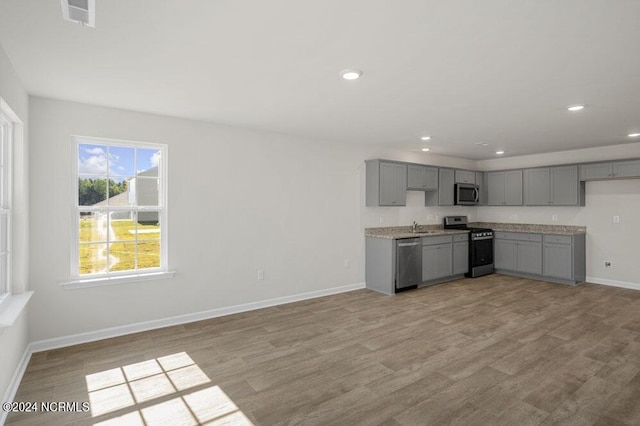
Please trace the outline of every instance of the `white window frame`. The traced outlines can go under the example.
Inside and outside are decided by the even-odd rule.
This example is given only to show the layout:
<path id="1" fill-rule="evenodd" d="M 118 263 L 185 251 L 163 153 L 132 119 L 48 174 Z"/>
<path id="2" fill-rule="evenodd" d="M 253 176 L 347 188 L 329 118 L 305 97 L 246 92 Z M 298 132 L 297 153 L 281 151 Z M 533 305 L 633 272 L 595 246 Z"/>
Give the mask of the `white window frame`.
<path id="1" fill-rule="evenodd" d="M 167 163 L 168 148 L 166 144 L 162 144 L 121 140 L 115 140 L 95 137 L 73 136 L 73 165 L 72 169 L 73 219 L 71 249 L 71 281 L 59 283 L 67 288 L 81 288 L 99 285 L 118 284 L 131 281 L 146 280 L 172 277 L 175 272 L 168 272 L 168 256 L 167 195 L 168 182 Z M 79 254 L 80 244 L 79 238 L 80 214 L 84 211 L 102 211 L 106 212 L 123 211 L 133 211 L 137 212 L 152 211 L 158 211 L 161 226 L 160 237 L 160 267 L 89 274 L 80 274 Z M 131 206 L 79 206 L 78 181 L 80 177 L 78 168 L 79 148 L 81 144 L 89 144 L 146 149 L 155 149 L 161 152 L 158 170 L 159 193 L 158 206 L 149 207 Z"/>
<path id="2" fill-rule="evenodd" d="M 13 142 L 13 121 L 0 110 L 0 124 L 6 131 L 2 133 L 5 135 L 0 142 L 0 154 L 2 157 L 2 162 L 0 165 L 0 173 L 4 174 L 3 179 L 6 182 L 4 186 L 0 187 L 0 200 L 6 200 L 6 205 L 0 204 L 0 214 L 7 214 L 7 231 L 6 235 L 0 235 L 2 239 L 6 238 L 6 272 L 7 276 L 6 288 L 0 295 L 0 306 L 9 301 L 9 297 L 12 293 L 12 186 L 12 178 L 13 156 L 12 148 Z"/>

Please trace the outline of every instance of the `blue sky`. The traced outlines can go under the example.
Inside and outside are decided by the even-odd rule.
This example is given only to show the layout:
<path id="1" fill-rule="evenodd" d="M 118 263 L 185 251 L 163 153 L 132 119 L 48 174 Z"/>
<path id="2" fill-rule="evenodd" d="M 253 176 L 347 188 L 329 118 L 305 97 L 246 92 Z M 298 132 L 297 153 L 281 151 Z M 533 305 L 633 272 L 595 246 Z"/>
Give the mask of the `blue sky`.
<path id="1" fill-rule="evenodd" d="M 122 180 L 127 177 L 131 177 L 135 175 L 135 171 L 142 172 L 158 165 L 160 157 L 159 151 L 155 149 L 148 149 L 120 146 L 110 146 L 91 143 L 80 143 L 78 151 L 78 170 L 80 175 L 102 176 L 106 176 L 107 174 L 115 180 Z"/>

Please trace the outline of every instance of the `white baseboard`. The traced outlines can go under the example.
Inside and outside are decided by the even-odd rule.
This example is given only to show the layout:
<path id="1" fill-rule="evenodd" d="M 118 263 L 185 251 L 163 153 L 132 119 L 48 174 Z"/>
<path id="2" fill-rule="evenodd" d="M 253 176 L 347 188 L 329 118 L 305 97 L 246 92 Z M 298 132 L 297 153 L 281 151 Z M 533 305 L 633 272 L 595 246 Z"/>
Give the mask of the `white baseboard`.
<path id="1" fill-rule="evenodd" d="M 33 352 L 30 344 L 28 344 L 24 351 L 19 364 L 14 373 L 3 397 L 0 402 L 9 402 L 13 401 Z M 5 422 L 8 415 L 4 410 L 0 410 L 0 425 L 4 425 Z"/>
<path id="2" fill-rule="evenodd" d="M 366 288 L 365 282 L 337 287 L 260 301 L 177 316 L 115 327 L 89 332 L 32 342 L 29 346 L 32 353 L 75 345 L 150 330 L 193 322 L 264 308 L 279 305 L 325 296 Z"/>
<path id="3" fill-rule="evenodd" d="M 600 284 L 604 285 L 617 287 L 629 289 L 640 290 L 640 283 L 637 283 L 621 281 L 605 279 L 594 277 L 586 277 L 586 281 L 589 283 Z"/>

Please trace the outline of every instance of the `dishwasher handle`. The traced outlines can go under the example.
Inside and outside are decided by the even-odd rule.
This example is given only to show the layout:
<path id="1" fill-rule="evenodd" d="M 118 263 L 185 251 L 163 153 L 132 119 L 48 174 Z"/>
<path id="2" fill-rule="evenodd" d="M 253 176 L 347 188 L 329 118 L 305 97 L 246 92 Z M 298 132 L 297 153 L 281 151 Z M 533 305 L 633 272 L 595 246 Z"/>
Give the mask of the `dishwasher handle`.
<path id="1" fill-rule="evenodd" d="M 398 247 L 408 247 L 421 245 L 421 242 L 416 242 L 412 243 L 398 243 Z"/>

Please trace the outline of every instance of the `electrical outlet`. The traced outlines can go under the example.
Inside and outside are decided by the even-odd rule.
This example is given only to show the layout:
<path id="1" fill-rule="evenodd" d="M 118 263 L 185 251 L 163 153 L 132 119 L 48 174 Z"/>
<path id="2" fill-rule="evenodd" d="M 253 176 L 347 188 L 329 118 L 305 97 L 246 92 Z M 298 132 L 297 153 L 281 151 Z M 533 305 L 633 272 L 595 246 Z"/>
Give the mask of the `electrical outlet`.
<path id="1" fill-rule="evenodd" d="M 260 280 L 264 280 L 264 270 L 262 269 L 258 269 L 257 272 L 257 279 Z"/>
<path id="2" fill-rule="evenodd" d="M 558 216 L 557 214 L 553 214 L 552 217 L 552 221 L 557 222 L 558 220 Z"/>
<path id="3" fill-rule="evenodd" d="M 349 260 L 348 258 L 344 260 L 344 267 L 348 269 L 350 266 L 350 258 Z"/>
<path id="4" fill-rule="evenodd" d="M 380 215 L 382 216 L 379 216 L 379 223 L 383 223 L 384 221 L 384 216 Z"/>
<path id="5" fill-rule="evenodd" d="M 615 215 L 614 217 L 613 215 L 613 223 L 615 224 L 619 224 L 620 222 L 620 216 Z"/>
<path id="6" fill-rule="evenodd" d="M 610 261 L 606 261 L 605 260 L 604 265 L 606 268 L 610 268 L 612 265 Z"/>

